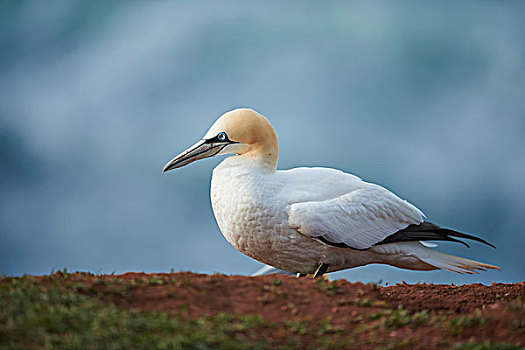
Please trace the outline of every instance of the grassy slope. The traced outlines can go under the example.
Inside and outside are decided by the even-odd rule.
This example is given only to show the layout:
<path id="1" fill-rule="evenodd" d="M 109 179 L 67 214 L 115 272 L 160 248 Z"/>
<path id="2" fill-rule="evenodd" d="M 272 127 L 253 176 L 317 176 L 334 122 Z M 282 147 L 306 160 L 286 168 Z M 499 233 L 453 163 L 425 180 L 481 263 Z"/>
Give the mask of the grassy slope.
<path id="1" fill-rule="evenodd" d="M 381 311 L 357 316 L 352 331 L 331 325 L 330 319 L 296 323 L 288 321 L 276 323 L 255 315 L 250 316 L 222 314 L 196 319 L 188 319 L 183 313 L 169 314 L 159 312 L 128 310 L 106 301 L 101 293 L 126 298 L 130 289 L 134 287 L 134 282 L 111 279 L 102 290 L 70 278 L 68 274 L 60 273 L 42 278 L 26 277 L 18 278 L 4 277 L 0 282 L 0 348 L 5 349 L 38 349 L 45 348 L 78 349 L 239 349 L 275 348 L 276 344 L 283 348 L 346 348 L 352 345 L 357 345 L 356 340 L 366 348 L 379 349 L 411 348 L 409 340 L 383 341 L 379 335 L 407 328 L 447 329 L 459 332 L 464 329 L 484 325 L 485 319 L 480 314 L 450 318 L 430 314 L 425 311 L 411 313 L 401 308 L 393 309 L 384 306 Z M 467 340 L 453 343 L 456 349 L 519 349 L 520 347 L 499 342 L 475 342 Z M 363 342 L 362 334 L 371 334 L 370 339 Z M 371 325 L 359 323 L 364 316 Z M 441 347 L 448 348 L 450 344 L 444 339 Z M 148 283 L 161 283 L 153 278 Z M 164 279 L 162 283 L 171 283 Z"/>
<path id="2" fill-rule="evenodd" d="M 253 331 L 266 326 L 258 316 L 234 317 L 227 315 L 191 320 L 179 316 L 156 312 L 141 312 L 121 309 L 110 303 L 104 303 L 81 293 L 85 286 L 80 283 L 68 285 L 58 278 L 49 279 L 44 283 L 40 283 L 32 278 L 10 278 L 0 286 L 0 344 L 7 349 L 32 349 L 43 348 L 76 349 L 127 349 L 136 348 L 169 349 L 194 348 L 199 349 L 265 348 L 265 344 L 259 342 L 251 336 Z"/>

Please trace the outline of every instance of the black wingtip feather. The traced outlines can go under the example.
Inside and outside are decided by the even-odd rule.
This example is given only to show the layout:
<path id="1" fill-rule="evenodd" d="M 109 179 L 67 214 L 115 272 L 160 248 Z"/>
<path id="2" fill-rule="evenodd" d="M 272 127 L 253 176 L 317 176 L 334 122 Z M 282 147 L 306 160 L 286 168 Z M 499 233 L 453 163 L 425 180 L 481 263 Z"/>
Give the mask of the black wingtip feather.
<path id="1" fill-rule="evenodd" d="M 375 245 L 407 241 L 417 241 L 436 240 L 457 242 L 463 244 L 468 247 L 470 247 L 467 243 L 456 238 L 461 238 L 473 240 L 495 248 L 497 247 L 481 238 L 449 229 L 442 228 L 430 222 L 422 222 L 424 223 L 410 225 L 406 228 L 399 231 L 387 237 L 382 241 Z"/>
<path id="2" fill-rule="evenodd" d="M 495 249 L 496 247 L 492 244 L 481 238 L 471 235 L 463 233 L 448 229 L 442 229 L 448 235 L 456 237 L 468 239 L 476 241 L 487 245 L 490 246 Z"/>

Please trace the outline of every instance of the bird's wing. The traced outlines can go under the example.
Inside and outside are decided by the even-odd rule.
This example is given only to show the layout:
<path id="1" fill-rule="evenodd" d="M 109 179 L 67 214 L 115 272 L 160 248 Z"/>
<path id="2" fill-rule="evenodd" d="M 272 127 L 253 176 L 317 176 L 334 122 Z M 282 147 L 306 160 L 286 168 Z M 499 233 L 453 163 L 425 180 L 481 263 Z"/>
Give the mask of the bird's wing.
<path id="1" fill-rule="evenodd" d="M 321 201 L 310 201 L 291 204 L 288 211 L 289 223 L 301 233 L 316 239 L 324 243 L 341 247 L 348 247 L 356 249 L 367 249 L 381 242 L 386 238 L 411 225 L 417 225 L 423 222 L 424 214 L 414 206 L 381 186 L 363 182 L 363 186 L 351 192 L 332 199 Z"/>

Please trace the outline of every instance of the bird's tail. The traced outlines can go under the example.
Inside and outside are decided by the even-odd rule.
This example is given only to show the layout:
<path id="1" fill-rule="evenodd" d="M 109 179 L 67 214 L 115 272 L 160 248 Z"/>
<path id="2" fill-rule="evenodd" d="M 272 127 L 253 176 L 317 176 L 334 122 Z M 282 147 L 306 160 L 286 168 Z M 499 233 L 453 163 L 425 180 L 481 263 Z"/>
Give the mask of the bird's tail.
<path id="1" fill-rule="evenodd" d="M 418 258 L 425 263 L 440 269 L 458 273 L 472 274 L 476 274 L 480 271 L 484 271 L 487 269 L 495 269 L 500 270 L 500 267 L 476 261 L 439 252 L 435 250 L 427 248 L 428 253 Z"/>
<path id="2" fill-rule="evenodd" d="M 390 264 L 398 267 L 416 270 L 431 270 L 440 269 L 463 274 L 476 274 L 480 271 L 491 269 L 495 269 L 500 270 L 500 267 L 468 259 L 443 253 L 425 246 L 419 242 L 404 242 L 400 243 L 394 243 L 376 247 L 376 252 L 384 254 L 381 262 Z"/>

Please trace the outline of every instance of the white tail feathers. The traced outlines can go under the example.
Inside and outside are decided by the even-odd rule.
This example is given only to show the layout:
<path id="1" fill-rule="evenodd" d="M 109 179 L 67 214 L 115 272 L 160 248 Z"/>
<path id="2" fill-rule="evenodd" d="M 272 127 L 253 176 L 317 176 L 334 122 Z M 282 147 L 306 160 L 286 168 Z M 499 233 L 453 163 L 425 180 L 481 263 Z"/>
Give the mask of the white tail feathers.
<path id="1" fill-rule="evenodd" d="M 388 244 L 380 245 L 373 248 L 373 251 L 378 254 L 379 258 L 377 262 L 384 263 L 402 268 L 416 270 L 431 270 L 440 269 L 463 274 L 476 274 L 487 269 L 495 269 L 500 270 L 500 267 L 464 258 L 443 253 L 430 248 L 419 242 L 400 242 Z"/>
<path id="2" fill-rule="evenodd" d="M 434 250 L 426 248 L 425 250 L 425 254 L 417 255 L 418 258 L 425 263 L 433 266 L 437 268 L 463 274 L 476 274 L 480 271 L 484 271 L 487 269 L 495 269 L 500 270 L 500 267 L 476 261 L 460 257 L 447 254 Z"/>

